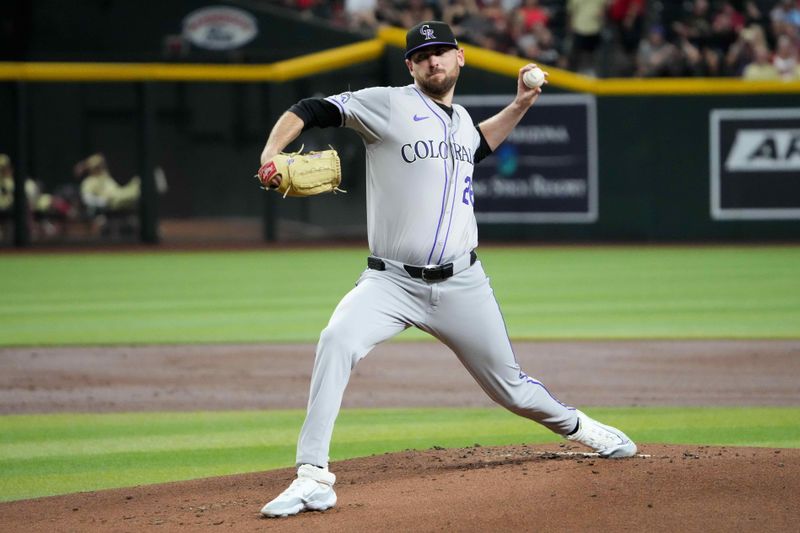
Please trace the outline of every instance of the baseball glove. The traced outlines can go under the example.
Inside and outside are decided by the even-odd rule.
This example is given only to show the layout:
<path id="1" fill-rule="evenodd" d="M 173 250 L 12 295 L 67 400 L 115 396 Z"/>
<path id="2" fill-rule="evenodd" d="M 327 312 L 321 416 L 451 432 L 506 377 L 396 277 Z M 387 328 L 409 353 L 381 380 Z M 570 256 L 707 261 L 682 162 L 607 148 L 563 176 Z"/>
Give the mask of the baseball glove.
<path id="1" fill-rule="evenodd" d="M 264 189 L 275 189 L 285 197 L 290 196 L 302 197 L 315 195 L 330 191 L 335 192 L 345 192 L 337 187 L 341 182 L 341 167 L 338 153 L 333 149 L 303 153 L 302 149 L 295 153 L 280 153 L 271 160 L 260 167 L 256 176 Z M 280 175 L 280 186 L 272 186 L 269 182 L 276 175 Z"/>

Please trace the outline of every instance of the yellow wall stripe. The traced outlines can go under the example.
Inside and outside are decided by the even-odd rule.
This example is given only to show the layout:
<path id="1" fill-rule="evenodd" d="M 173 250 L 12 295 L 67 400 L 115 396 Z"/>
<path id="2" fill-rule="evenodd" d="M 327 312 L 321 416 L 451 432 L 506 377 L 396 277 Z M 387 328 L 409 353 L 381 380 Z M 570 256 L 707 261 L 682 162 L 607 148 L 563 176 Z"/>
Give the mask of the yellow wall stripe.
<path id="1" fill-rule="evenodd" d="M 137 81 L 284 81 L 338 69 L 357 63 L 373 60 L 381 56 L 385 45 L 378 38 L 266 65 L 218 65 L 151 63 L 88 63 L 14 62 L 0 63 L 0 80 L 86 82 Z"/>
<path id="2" fill-rule="evenodd" d="M 330 71 L 380 58 L 386 45 L 405 48 L 405 29 L 385 27 L 378 30 L 377 38 L 270 64 L 258 65 L 224 65 L 145 63 L 102 63 L 0 62 L 0 80 L 46 82 L 62 81 L 67 82 L 189 81 L 233 82 L 245 81 L 281 82 Z M 603 96 L 678 95 L 800 94 L 800 81 L 788 82 L 749 81 L 727 78 L 598 79 L 543 65 L 549 74 L 550 85 L 570 91 L 589 93 Z M 515 78 L 520 68 L 530 61 L 524 59 L 464 44 L 468 66 Z M 505 86 L 497 90 L 509 91 Z"/>
<path id="3" fill-rule="evenodd" d="M 338 69 L 356 64 L 378 59 L 383 53 L 385 45 L 380 39 L 374 39 L 340 47 L 329 50 L 271 64 L 274 69 L 274 81 L 286 81 L 297 78 Z"/>

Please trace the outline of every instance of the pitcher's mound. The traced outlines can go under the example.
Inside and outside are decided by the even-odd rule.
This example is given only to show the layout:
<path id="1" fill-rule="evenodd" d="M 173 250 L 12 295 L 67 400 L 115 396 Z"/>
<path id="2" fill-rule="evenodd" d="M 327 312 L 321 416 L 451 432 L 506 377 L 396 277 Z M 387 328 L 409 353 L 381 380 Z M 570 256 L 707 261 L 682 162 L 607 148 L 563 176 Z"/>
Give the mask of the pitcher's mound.
<path id="1" fill-rule="evenodd" d="M 800 518 L 800 450 L 649 445 L 640 446 L 640 457 L 609 461 L 580 453 L 584 450 L 569 445 L 477 447 L 404 452 L 332 463 L 332 469 L 337 475 L 338 507 L 323 513 L 304 513 L 290 518 L 266 519 L 259 516 L 261 506 L 289 485 L 295 474 L 293 469 L 37 499 L 0 504 L 3 529 L 9 531 L 264 531 L 703 531 L 796 531 Z"/>

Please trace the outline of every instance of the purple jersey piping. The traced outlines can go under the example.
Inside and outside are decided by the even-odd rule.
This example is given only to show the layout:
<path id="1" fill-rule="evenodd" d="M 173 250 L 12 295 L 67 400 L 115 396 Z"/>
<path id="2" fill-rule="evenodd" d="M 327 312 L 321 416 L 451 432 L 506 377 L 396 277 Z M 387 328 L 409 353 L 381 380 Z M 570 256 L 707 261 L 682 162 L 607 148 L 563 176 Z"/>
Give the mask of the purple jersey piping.
<path id="1" fill-rule="evenodd" d="M 449 236 L 449 232 L 451 228 L 452 224 L 452 220 L 454 211 L 454 204 L 459 184 L 458 181 L 458 173 L 460 166 L 460 160 L 457 161 L 454 171 L 453 196 L 451 202 L 451 211 L 444 243 L 437 263 L 441 264 L 444 252 L 445 251 Z M 449 154 L 452 156 L 454 154 Z"/>
<path id="2" fill-rule="evenodd" d="M 544 384 L 532 378 L 531 378 L 520 369 L 519 372 L 519 378 L 527 383 L 540 387 L 555 401 L 569 410 L 575 410 L 575 408 L 564 403 L 557 399 L 547 388 Z M 509 336 L 505 319 L 502 310 L 494 297 L 492 288 L 492 295 L 501 317 L 506 333 L 507 340 L 516 364 L 518 368 L 520 367 Z"/>
<path id="3" fill-rule="evenodd" d="M 331 97 L 324 99 L 326 100 L 333 103 L 340 109 L 341 117 L 341 123 L 340 127 L 344 126 L 345 122 L 345 110 L 342 104 L 339 103 L 335 98 L 336 97 Z"/>
<path id="4" fill-rule="evenodd" d="M 430 264 L 437 242 L 438 236 L 442 223 L 446 201 L 446 194 L 449 177 L 447 169 L 447 159 L 443 159 L 445 178 L 442 199 L 442 204 L 439 219 L 434 238 L 433 246 L 432 247 L 427 260 L 427 264 Z M 446 143 L 449 139 L 447 126 L 443 119 L 439 115 L 427 102 L 423 96 L 416 87 L 412 87 L 421 99 L 424 104 L 439 120 L 441 122 L 444 129 L 444 136 Z"/>
<path id="5" fill-rule="evenodd" d="M 547 388 L 544 384 L 532 378 L 520 370 L 519 374 L 519 378 L 530 384 L 537 385 L 541 387 L 553 400 L 565 407 L 569 410 L 575 410 L 575 408 L 567 405 L 562 402 L 555 397 Z"/>

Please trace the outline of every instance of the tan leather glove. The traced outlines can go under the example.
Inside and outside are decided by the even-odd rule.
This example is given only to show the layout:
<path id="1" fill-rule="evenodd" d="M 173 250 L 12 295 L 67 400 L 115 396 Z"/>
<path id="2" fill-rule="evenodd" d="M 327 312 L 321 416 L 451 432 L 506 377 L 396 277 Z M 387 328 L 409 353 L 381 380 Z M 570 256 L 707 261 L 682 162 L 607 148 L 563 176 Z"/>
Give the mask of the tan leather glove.
<path id="1" fill-rule="evenodd" d="M 264 189 L 275 189 L 284 196 L 295 196 L 302 197 L 315 195 L 327 192 L 345 192 L 337 187 L 341 182 L 341 166 L 338 153 L 333 149 L 303 153 L 281 153 L 260 167 L 256 176 Z M 275 176 L 280 176 L 280 183 L 277 187 L 270 183 Z"/>

